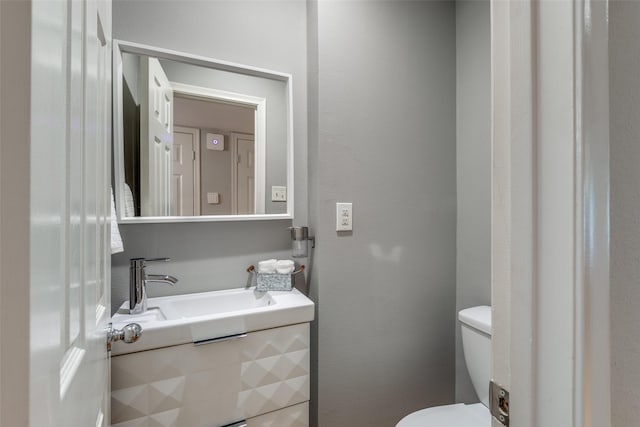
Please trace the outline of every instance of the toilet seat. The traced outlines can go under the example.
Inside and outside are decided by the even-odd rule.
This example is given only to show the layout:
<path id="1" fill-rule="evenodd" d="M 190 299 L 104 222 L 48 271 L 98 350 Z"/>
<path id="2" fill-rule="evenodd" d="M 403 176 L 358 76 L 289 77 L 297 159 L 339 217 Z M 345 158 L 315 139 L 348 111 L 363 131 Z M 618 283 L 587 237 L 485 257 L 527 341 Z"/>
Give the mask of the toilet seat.
<path id="1" fill-rule="evenodd" d="M 491 427 L 491 416 L 487 407 L 480 403 L 468 405 L 464 404 L 456 404 L 433 407 L 414 412 L 403 418 L 395 427 Z"/>

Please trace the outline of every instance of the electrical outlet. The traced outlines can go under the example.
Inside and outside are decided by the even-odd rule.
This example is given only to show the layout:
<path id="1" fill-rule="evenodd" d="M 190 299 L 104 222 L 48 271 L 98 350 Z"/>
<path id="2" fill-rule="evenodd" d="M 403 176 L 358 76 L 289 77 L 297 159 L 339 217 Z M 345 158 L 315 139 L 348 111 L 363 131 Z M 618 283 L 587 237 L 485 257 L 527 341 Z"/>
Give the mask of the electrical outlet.
<path id="1" fill-rule="evenodd" d="M 272 186 L 272 202 L 286 202 L 287 200 L 287 187 L 283 186 Z"/>
<path id="2" fill-rule="evenodd" d="M 351 231 L 353 228 L 352 203 L 336 203 L 336 231 Z"/>

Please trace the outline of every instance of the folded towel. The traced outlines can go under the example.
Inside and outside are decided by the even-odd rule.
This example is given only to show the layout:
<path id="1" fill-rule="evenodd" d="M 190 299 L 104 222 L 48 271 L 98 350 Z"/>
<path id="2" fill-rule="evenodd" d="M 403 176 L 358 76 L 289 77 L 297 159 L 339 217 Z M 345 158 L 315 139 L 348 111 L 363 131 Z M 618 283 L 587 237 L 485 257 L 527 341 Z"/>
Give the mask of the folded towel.
<path id="1" fill-rule="evenodd" d="M 111 240 L 111 254 L 119 253 L 124 251 L 123 242 L 119 231 L 115 209 L 115 205 L 114 198 L 113 189 L 111 189 Z"/>
<path id="2" fill-rule="evenodd" d="M 276 269 L 277 273 L 282 274 L 289 274 L 293 273 L 295 266 L 295 265 L 294 261 L 290 260 L 279 260 L 276 264 Z"/>
<path id="3" fill-rule="evenodd" d="M 275 259 L 270 259 L 268 260 L 264 260 L 259 262 L 258 265 L 258 273 L 265 273 L 269 274 L 276 273 L 276 268 L 277 260 Z"/>

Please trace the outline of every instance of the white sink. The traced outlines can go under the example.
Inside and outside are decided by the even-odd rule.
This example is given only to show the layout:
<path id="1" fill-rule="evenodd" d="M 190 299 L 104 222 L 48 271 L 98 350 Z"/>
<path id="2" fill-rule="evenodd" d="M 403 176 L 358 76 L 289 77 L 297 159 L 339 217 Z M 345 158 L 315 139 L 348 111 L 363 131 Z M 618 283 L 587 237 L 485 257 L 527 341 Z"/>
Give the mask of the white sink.
<path id="1" fill-rule="evenodd" d="M 204 341 L 253 331 L 312 321 L 314 316 L 314 303 L 295 288 L 291 291 L 281 291 L 259 292 L 253 288 L 247 289 L 242 288 L 227 290 L 165 297 L 149 298 L 147 313 L 137 315 L 128 315 L 129 302 L 125 302 L 112 318 L 113 326 L 119 329 L 129 323 L 139 323 L 143 328 L 143 335 L 136 343 L 128 344 L 117 342 L 112 345 L 112 355 L 116 355 L 193 342 Z"/>
<path id="2" fill-rule="evenodd" d="M 237 289 L 228 291 L 201 293 L 197 294 L 183 295 L 179 297 L 172 297 L 163 301 L 156 301 L 155 303 L 165 315 L 167 319 L 181 319 L 200 316 L 215 315 L 232 312 L 250 310 L 268 306 L 275 304 L 274 300 L 268 292 L 253 292 L 242 289 Z"/>

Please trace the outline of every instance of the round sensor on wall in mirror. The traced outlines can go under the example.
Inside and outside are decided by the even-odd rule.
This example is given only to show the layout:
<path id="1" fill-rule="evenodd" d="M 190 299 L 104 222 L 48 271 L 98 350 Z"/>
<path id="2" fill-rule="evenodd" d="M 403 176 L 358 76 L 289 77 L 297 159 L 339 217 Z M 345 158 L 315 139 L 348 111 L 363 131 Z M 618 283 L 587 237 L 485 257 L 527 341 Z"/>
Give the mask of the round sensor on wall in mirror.
<path id="1" fill-rule="evenodd" d="M 223 151 L 224 149 L 224 135 L 220 134 L 206 133 L 206 145 L 207 149 Z"/>

